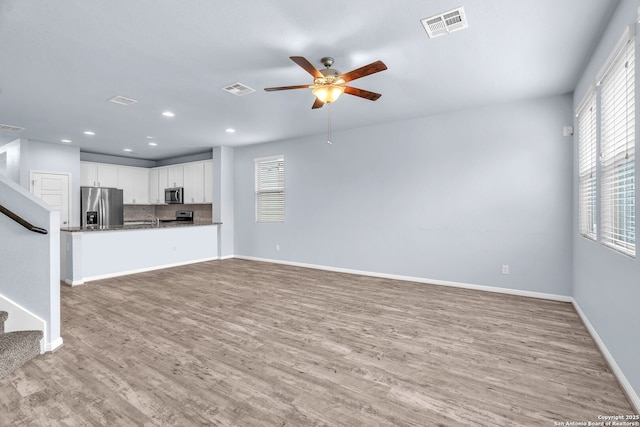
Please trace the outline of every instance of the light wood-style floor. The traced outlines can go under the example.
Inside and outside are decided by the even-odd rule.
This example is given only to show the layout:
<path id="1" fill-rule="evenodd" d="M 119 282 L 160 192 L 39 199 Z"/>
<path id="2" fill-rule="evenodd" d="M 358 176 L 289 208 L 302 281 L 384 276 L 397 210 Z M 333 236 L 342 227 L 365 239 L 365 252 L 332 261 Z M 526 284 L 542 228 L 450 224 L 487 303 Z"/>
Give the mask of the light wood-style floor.
<path id="1" fill-rule="evenodd" d="M 64 425 L 69 426 L 278 426 L 553 426 L 555 422 L 598 420 L 598 415 L 629 414 L 634 412 L 571 304 L 239 260 L 215 261 L 94 282 L 80 287 L 62 289 L 62 334 L 65 344 L 59 351 L 39 357 L 0 382 L 0 426 Z"/>

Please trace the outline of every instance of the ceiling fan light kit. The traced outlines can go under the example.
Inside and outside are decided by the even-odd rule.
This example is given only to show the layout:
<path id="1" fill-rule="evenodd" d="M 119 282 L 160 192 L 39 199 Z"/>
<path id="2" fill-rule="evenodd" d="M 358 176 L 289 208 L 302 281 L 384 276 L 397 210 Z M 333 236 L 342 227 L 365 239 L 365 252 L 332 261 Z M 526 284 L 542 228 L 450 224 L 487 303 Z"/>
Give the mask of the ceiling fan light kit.
<path id="1" fill-rule="evenodd" d="M 344 86 L 336 85 L 332 84 L 316 86 L 312 91 L 313 95 L 315 95 L 321 102 L 326 103 L 331 103 L 337 100 L 339 96 L 343 93 L 345 89 Z"/>

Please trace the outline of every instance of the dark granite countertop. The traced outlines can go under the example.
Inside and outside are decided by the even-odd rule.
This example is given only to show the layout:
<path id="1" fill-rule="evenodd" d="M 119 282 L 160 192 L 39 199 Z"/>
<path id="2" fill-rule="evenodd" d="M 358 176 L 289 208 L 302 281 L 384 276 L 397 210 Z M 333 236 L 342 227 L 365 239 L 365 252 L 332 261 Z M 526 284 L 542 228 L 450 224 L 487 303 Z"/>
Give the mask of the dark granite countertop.
<path id="1" fill-rule="evenodd" d="M 144 230 L 145 229 L 160 229 L 166 228 L 187 227 L 201 226 L 214 225 L 221 225 L 221 222 L 188 222 L 184 221 L 164 222 L 160 222 L 159 224 L 155 224 L 139 221 L 133 221 L 132 225 L 125 223 L 124 225 L 103 227 L 90 226 L 86 227 L 61 227 L 60 231 L 65 232 L 83 232 L 106 231 Z"/>

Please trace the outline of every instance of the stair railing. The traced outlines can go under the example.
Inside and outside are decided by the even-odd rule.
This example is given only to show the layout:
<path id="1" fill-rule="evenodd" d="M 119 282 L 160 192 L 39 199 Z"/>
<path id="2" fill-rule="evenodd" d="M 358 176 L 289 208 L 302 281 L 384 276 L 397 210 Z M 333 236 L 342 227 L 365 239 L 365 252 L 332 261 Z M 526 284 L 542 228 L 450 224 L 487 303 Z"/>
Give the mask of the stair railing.
<path id="1" fill-rule="evenodd" d="M 24 227 L 29 230 L 37 233 L 44 234 L 48 234 L 47 230 L 33 225 L 28 222 L 22 218 L 1 205 L 0 206 L 0 212 L 17 222 Z"/>

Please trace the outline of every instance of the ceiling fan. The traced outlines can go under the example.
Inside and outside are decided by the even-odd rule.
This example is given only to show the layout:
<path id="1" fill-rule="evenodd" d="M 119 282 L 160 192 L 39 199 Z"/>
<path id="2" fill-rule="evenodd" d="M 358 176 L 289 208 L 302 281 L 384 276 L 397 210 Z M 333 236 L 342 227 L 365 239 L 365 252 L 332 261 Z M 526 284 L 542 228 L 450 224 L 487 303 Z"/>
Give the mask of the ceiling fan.
<path id="1" fill-rule="evenodd" d="M 331 68 L 335 60 L 330 57 L 325 57 L 320 60 L 327 69 L 319 70 L 306 59 L 300 56 L 293 56 L 289 58 L 314 77 L 314 83 L 310 85 L 301 85 L 278 87 L 265 88 L 264 91 L 275 91 L 295 89 L 311 88 L 313 94 L 317 97 L 311 109 L 321 108 L 326 103 L 332 103 L 343 93 L 345 93 L 373 101 L 381 97 L 381 94 L 349 86 L 345 86 L 345 83 L 388 69 L 382 61 L 377 61 L 346 73 L 342 74 L 337 70 Z"/>

